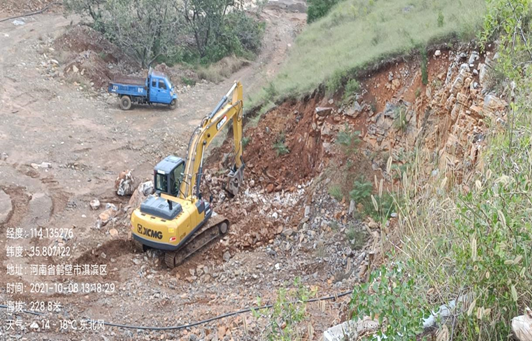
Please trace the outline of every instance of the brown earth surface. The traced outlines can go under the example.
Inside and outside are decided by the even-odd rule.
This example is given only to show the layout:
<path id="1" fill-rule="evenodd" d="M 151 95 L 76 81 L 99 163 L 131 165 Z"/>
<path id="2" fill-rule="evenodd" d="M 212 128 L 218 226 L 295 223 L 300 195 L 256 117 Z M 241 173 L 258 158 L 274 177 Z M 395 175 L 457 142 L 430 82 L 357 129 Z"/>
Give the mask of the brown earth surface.
<path id="1" fill-rule="evenodd" d="M 244 150 L 246 177 L 242 192 L 236 198 L 228 199 L 221 188 L 223 160 L 230 160 L 231 145 L 226 142 L 211 152 L 203 184 L 206 194 L 213 194 L 215 211 L 228 217 L 232 224 L 229 234 L 172 271 L 165 268 L 160 251 L 136 252 L 129 242 L 129 197 L 118 197 L 113 190 L 117 173 L 132 168 L 138 183 L 151 177 L 153 165 L 168 154 L 184 155 L 191 132 L 238 78 L 248 94 L 261 88 L 274 76 L 305 20 L 305 15 L 292 10 L 293 6 L 267 6 L 262 18 L 268 22 L 264 47 L 258 59 L 219 84 L 200 82 L 191 88 L 182 85 L 177 110 L 139 106 L 130 111 L 120 111 L 115 99 L 97 89 L 116 73 L 127 73 L 129 67 L 122 54 L 94 33 L 57 14 L 38 15 L 18 27 L 9 22 L 0 23 L 0 188 L 11 199 L 11 208 L 0 231 L 2 251 L 10 244 L 27 248 L 53 245 L 71 247 L 71 255 L 61 258 L 7 257 L 4 251 L 0 255 L 4 274 L 8 264 L 28 267 L 32 264 L 87 263 L 107 266 L 107 275 L 74 277 L 23 275 L 2 276 L 0 286 L 15 282 L 23 282 L 26 292 L 12 295 L 0 290 L 0 300 L 59 300 L 63 307 L 44 316 L 53 322 L 50 329 L 36 328 L 1 331 L 0 337 L 13 338 L 67 340 L 264 340 L 267 319 L 258 319 L 249 313 L 178 331 L 149 331 L 109 327 L 102 331 L 59 330 L 59 319 L 91 318 L 133 325 L 170 326 L 201 320 L 256 304 L 259 296 L 265 304 L 273 301 L 278 289 L 300 277 L 303 285 L 317 288 L 319 296 L 346 291 L 365 279 L 375 257 L 380 225 L 353 219 L 347 190 L 357 176 L 385 181 L 390 188 L 398 176 L 385 167 L 389 156 L 397 167 L 407 162 L 400 156 L 418 143 L 438 156 L 437 166 L 428 168 L 426 173 L 461 175 L 475 166 L 487 120 L 497 121 L 504 102 L 496 98 L 486 99 L 482 71 L 490 56 L 484 55 L 466 64 L 474 48 L 470 46 L 445 49 L 437 56 L 431 51 L 428 70 L 429 85 L 422 85 L 419 59 L 415 57 L 388 64 L 361 79 L 361 91 L 344 102 L 340 95 L 330 97 L 319 91 L 300 101 L 288 101 L 266 113 L 255 127 L 250 125 L 245 132 L 248 143 Z M 348 297 L 321 305 L 309 304 L 309 319 L 301 330 L 306 339 L 318 339 L 324 330 L 348 316 Z M 116 291 L 69 294 L 29 293 L 30 283 L 41 282 L 65 285 L 71 281 L 88 283 L 107 282 L 116 286 Z M 73 238 L 6 240 L 7 229 L 19 227 L 26 232 L 33 227 L 73 228 Z M 339 132 L 360 132 L 356 148 L 348 150 L 337 142 Z M 117 207 L 107 224 L 97 226 L 96 222 L 108 203 Z M 340 184 L 345 198 L 337 202 L 328 193 L 332 184 Z M 404 108 L 408 125 L 402 128 L 393 123 Z M 357 229 L 361 240 L 347 240 L 346 230 Z M 97 197 L 104 207 L 93 211 L 88 204 Z M 284 143 L 289 152 L 280 156 L 274 144 Z M 19 315 L 26 322 L 37 322 L 41 317 Z M 0 310 L 0 319 L 10 319 L 14 316 Z"/>

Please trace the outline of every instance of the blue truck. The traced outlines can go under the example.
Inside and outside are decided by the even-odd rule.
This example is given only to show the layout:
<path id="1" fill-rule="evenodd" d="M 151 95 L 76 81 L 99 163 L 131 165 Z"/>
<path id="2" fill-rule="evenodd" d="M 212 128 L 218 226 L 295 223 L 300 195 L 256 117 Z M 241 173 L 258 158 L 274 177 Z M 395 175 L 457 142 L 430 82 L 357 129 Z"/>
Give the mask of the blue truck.
<path id="1" fill-rule="evenodd" d="M 174 109 L 177 103 L 177 96 L 173 87 L 170 81 L 164 74 L 150 70 L 146 78 L 128 77 L 118 78 L 109 83 L 108 92 L 110 93 L 117 94 L 120 100 L 120 107 L 124 110 L 129 110 L 133 104 L 165 104 Z"/>

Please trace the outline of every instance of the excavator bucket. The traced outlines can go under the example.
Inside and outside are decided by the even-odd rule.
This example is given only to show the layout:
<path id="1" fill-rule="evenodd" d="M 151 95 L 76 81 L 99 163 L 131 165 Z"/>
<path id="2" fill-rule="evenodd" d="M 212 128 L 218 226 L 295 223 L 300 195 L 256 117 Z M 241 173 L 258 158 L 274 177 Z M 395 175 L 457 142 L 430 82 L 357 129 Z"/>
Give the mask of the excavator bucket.
<path id="1" fill-rule="evenodd" d="M 244 171 L 244 164 L 242 164 L 242 166 L 238 168 L 235 166 L 231 169 L 228 175 L 228 180 L 224 188 L 232 197 L 236 196 L 243 181 Z"/>

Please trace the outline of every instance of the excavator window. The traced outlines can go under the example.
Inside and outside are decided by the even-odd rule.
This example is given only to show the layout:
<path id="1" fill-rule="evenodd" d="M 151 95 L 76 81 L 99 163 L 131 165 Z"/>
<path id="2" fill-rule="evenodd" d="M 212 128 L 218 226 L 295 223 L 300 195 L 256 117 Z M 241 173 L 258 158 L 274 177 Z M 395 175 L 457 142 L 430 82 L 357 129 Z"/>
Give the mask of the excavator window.
<path id="1" fill-rule="evenodd" d="M 159 192 L 167 193 L 168 189 L 168 182 L 167 175 L 157 173 L 155 177 L 155 185 L 156 191 L 161 191 Z"/>
<path id="2" fill-rule="evenodd" d="M 173 171 L 173 182 L 174 188 L 172 189 L 173 193 L 172 194 L 176 197 L 179 193 L 179 189 L 181 184 L 184 171 L 185 167 L 185 163 L 183 162 L 176 166 L 176 167 Z"/>

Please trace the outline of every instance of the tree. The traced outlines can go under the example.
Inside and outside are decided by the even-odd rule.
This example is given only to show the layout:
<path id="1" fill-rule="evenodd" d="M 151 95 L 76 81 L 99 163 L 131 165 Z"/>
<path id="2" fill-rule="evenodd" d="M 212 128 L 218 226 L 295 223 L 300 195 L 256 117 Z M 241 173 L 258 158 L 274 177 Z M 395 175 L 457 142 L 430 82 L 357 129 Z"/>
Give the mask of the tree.
<path id="1" fill-rule="evenodd" d="M 136 60 L 143 67 L 148 67 L 157 59 L 173 62 L 180 61 L 209 63 L 217 61 L 230 54 L 243 55 L 247 52 L 257 53 L 260 47 L 265 26 L 244 13 L 239 0 L 64 0 L 66 13 L 75 13 L 93 20 L 88 24 L 96 30 L 104 34 L 106 38 Z M 186 40 L 189 36 L 194 38 L 195 46 L 179 43 Z M 180 59 L 175 58 L 180 55 Z"/>
<path id="2" fill-rule="evenodd" d="M 85 17 L 89 16 L 92 20 L 91 26 L 96 30 L 102 33 L 112 42 L 137 61 L 143 67 L 148 67 L 161 55 L 168 55 L 176 50 L 176 38 L 184 29 L 183 22 L 176 2 L 172 0 L 64 0 L 65 6 L 68 13 L 73 12 Z"/>
<path id="3" fill-rule="evenodd" d="M 201 57 L 206 57 L 207 53 L 207 49 L 213 42 L 217 40 L 223 31 L 225 18 L 228 12 L 229 7 L 234 5 L 234 0 L 183 0 L 183 15 L 194 35 L 197 49 Z"/>
<path id="4" fill-rule="evenodd" d="M 184 29 L 175 2 L 168 0 L 107 0 L 105 30 L 106 37 L 127 53 L 133 57 L 144 67 L 150 66 L 159 56 L 172 54 L 177 49 L 176 38 Z"/>
<path id="5" fill-rule="evenodd" d="M 63 0 L 64 5 L 66 13 L 76 13 L 81 15 L 82 17 L 89 16 L 91 17 L 95 25 L 98 26 L 102 19 L 102 11 L 106 4 L 106 0 Z"/>

